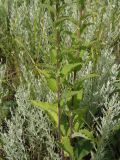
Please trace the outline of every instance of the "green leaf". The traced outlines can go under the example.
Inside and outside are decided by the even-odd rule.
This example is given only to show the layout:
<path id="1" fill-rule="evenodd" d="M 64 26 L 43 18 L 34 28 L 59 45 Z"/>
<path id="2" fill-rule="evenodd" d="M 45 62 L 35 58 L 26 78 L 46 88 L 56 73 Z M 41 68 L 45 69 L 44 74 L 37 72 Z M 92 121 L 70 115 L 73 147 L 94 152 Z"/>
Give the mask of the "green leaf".
<path id="1" fill-rule="evenodd" d="M 62 69 L 61 68 L 61 73 L 63 76 L 67 76 L 67 74 L 74 70 L 76 67 L 81 66 L 81 63 L 74 63 L 72 64 L 68 64 L 64 65 Z"/>
<path id="2" fill-rule="evenodd" d="M 65 136 L 66 136 L 69 128 L 68 117 L 65 113 L 66 112 L 62 113 L 61 118 L 61 123 L 60 127 L 62 135 Z"/>
<path id="3" fill-rule="evenodd" d="M 92 144 L 86 141 L 87 142 L 83 142 L 85 143 L 80 147 L 82 148 L 80 152 L 79 151 L 79 155 L 78 160 L 83 160 L 83 158 L 89 154 L 92 150 L 93 149 Z"/>
<path id="4" fill-rule="evenodd" d="M 82 100 L 83 96 L 83 90 L 82 89 L 77 93 L 79 94 L 75 95 L 74 100 L 74 109 L 78 108 L 79 105 L 81 100 Z"/>
<path id="5" fill-rule="evenodd" d="M 78 143 L 75 149 L 75 157 L 78 157 L 75 159 L 79 160 L 83 160 L 84 157 L 85 159 L 85 156 L 89 154 L 92 150 L 93 149 L 93 145 L 90 140 L 84 139 L 79 138 L 82 140 L 78 141 Z"/>
<path id="6" fill-rule="evenodd" d="M 74 153 L 73 148 L 71 145 L 70 138 L 66 136 L 64 138 L 63 136 L 60 144 L 63 149 L 73 158 L 74 157 Z"/>
<path id="7" fill-rule="evenodd" d="M 51 77 L 50 76 L 49 72 L 46 70 L 42 70 L 37 67 L 35 68 L 40 76 L 41 75 L 42 75 L 46 77 L 47 78 Z"/>
<path id="8" fill-rule="evenodd" d="M 85 107 L 80 107 L 76 109 L 73 110 L 73 113 L 78 116 L 79 116 L 79 119 L 83 119 L 83 118 L 88 110 L 88 106 L 83 106 Z"/>
<path id="9" fill-rule="evenodd" d="M 46 111 L 46 112 L 54 123 L 55 123 L 57 127 L 58 125 L 58 109 L 56 104 L 54 104 L 46 102 L 31 100 L 33 101 L 31 101 L 33 105 L 39 107 L 45 111 Z"/>
<path id="10" fill-rule="evenodd" d="M 76 97 L 76 99 L 80 101 L 81 99 L 82 101 L 83 94 L 83 90 L 81 89 L 78 93 Z"/>
<path id="11" fill-rule="evenodd" d="M 77 109 L 74 109 L 73 112 L 74 115 L 73 120 L 74 131 L 76 132 L 80 131 L 79 130 L 82 126 L 82 125 L 84 122 L 86 115 L 86 114 L 88 110 L 88 106 L 83 106 L 85 107 L 80 107 L 78 108 L 77 106 Z"/>
<path id="12" fill-rule="evenodd" d="M 92 78 L 99 77 L 99 75 L 94 73 L 90 73 L 92 74 L 88 74 L 79 78 L 80 79 L 76 80 L 75 85 L 76 90 L 77 88 L 81 87 L 82 84 L 84 80 L 86 80 Z"/>
<path id="13" fill-rule="evenodd" d="M 72 98 L 72 96 L 79 94 L 81 91 L 69 91 L 65 92 L 62 96 L 62 98 L 68 101 Z"/>
<path id="14" fill-rule="evenodd" d="M 69 114 L 69 107 L 66 107 L 69 106 L 71 106 L 71 100 L 74 95 L 75 102 L 74 103 L 74 107 L 73 112 L 74 110 L 74 109 L 78 108 L 78 103 L 80 103 L 80 101 L 82 98 L 83 94 L 83 90 L 78 90 L 80 91 L 67 91 L 62 95 L 61 100 L 61 106 L 67 114 L 68 112 Z M 68 102 L 67 105 L 67 106 L 66 106 L 66 102 Z"/>
<path id="15" fill-rule="evenodd" d="M 85 0 L 79 0 L 79 4 L 81 5 L 81 9 L 84 9 L 85 7 Z"/>
<path id="16" fill-rule="evenodd" d="M 57 58 L 57 54 L 55 48 L 54 50 L 53 48 L 50 54 L 51 60 L 52 65 L 53 64 L 56 64 L 57 60 L 56 56 Z"/>
<path id="17" fill-rule="evenodd" d="M 81 137 L 87 140 L 89 140 L 93 141 L 94 137 L 93 138 L 93 133 L 89 131 L 86 129 L 83 129 L 79 130 L 79 132 L 76 132 L 72 134 L 72 138 L 79 137 Z"/>
<path id="18" fill-rule="evenodd" d="M 57 83 L 55 79 L 51 78 L 49 79 L 47 79 L 47 83 L 49 87 L 53 92 L 57 92 Z"/>
<path id="19" fill-rule="evenodd" d="M 75 56 L 77 55 L 72 53 L 78 53 L 78 47 L 76 48 L 72 47 L 74 48 L 67 48 L 66 50 L 66 48 L 62 50 L 61 54 L 63 55 L 63 58 L 65 54 L 67 58 L 68 56 L 69 62 L 70 63 L 81 63 L 82 61 L 82 59 L 79 54 L 79 58 L 78 56 Z M 69 33 L 69 35 L 70 35 L 70 34 Z M 81 48 L 80 49 L 81 51 Z"/>

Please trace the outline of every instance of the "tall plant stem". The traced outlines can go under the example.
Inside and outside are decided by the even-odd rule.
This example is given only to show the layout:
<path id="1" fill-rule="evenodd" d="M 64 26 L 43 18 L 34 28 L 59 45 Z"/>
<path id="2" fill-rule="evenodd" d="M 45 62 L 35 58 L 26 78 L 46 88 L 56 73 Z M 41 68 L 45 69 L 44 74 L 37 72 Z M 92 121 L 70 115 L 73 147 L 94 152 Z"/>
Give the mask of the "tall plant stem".
<path id="1" fill-rule="evenodd" d="M 73 112 L 72 111 L 74 108 L 75 96 L 72 96 L 71 105 L 70 120 L 69 119 L 70 127 L 70 138 L 72 138 L 73 130 Z M 82 7 L 79 7 L 78 16 L 79 16 L 79 20 L 77 21 L 79 21 L 79 25 L 77 33 L 78 42 L 80 40 L 81 36 L 80 30 L 81 28 L 81 17 L 83 16 L 83 12 Z M 73 91 L 74 89 L 74 85 L 76 80 L 77 74 L 77 73 L 76 69 L 73 73 Z M 76 57 L 79 57 L 79 49 L 76 54 Z M 72 158 L 69 159 L 72 160 Z"/>
<path id="2" fill-rule="evenodd" d="M 61 90 L 60 85 L 60 77 L 58 74 L 57 81 L 57 88 L 58 88 L 57 92 L 58 106 L 58 138 L 59 142 L 61 138 L 60 128 L 60 124 L 61 122 L 60 123 L 61 115 L 61 108 L 60 103 L 61 99 L 61 95 L 60 91 L 61 93 L 60 88 Z M 60 45 L 59 47 L 60 43 L 60 33 L 61 32 L 57 31 L 57 38 L 56 36 L 57 40 L 57 69 L 59 73 L 60 65 L 60 58 L 59 60 L 60 55 L 59 57 L 60 51 Z"/>
<path id="3" fill-rule="evenodd" d="M 7 20 L 7 29 L 9 35 L 10 33 L 10 24 L 11 12 L 11 0 L 8 0 L 7 5 L 7 13 L 8 11 Z"/>
<path id="4" fill-rule="evenodd" d="M 60 130 L 60 122 L 61 114 L 60 99 L 60 77 L 58 74 L 57 81 L 57 88 L 58 88 L 57 92 L 58 106 L 58 139 L 60 142 L 61 137 Z M 56 40 L 57 54 L 57 70 L 59 73 L 60 65 L 60 31 L 58 30 L 56 30 Z M 56 5 L 56 21 L 59 17 L 59 0 L 57 0 Z"/>
<path id="5" fill-rule="evenodd" d="M 61 42 L 60 37 L 60 30 L 58 29 L 56 29 L 56 39 L 57 53 L 57 73 L 58 71 L 57 80 L 57 90 L 58 88 L 57 92 L 57 96 L 58 110 L 58 140 L 60 143 L 61 139 L 61 132 L 60 128 L 61 122 L 61 107 L 60 103 L 61 99 L 61 90 L 60 77 L 59 73 L 60 69 L 60 65 L 61 61 L 60 58 L 61 60 L 60 55 L 60 40 Z M 59 2 L 60 4 L 59 0 L 57 0 L 56 5 L 56 20 L 60 19 L 59 18 L 59 6 L 60 8 L 59 4 L 60 6 Z M 64 160 L 64 154 L 62 150 L 59 151 L 60 156 L 62 159 L 63 160 Z"/>

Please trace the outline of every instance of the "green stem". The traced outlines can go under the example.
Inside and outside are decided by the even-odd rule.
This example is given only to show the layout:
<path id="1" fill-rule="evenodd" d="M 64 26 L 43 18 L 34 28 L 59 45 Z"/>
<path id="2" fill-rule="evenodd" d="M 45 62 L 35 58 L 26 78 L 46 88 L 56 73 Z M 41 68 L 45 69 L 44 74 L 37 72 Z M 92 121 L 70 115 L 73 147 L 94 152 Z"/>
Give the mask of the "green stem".
<path id="1" fill-rule="evenodd" d="M 7 19 L 7 29 L 9 35 L 10 33 L 10 24 L 11 12 L 11 0 L 8 0 L 7 7 L 8 12 Z"/>
<path id="2" fill-rule="evenodd" d="M 58 74 L 57 81 L 57 88 L 58 88 L 57 92 L 58 106 L 58 138 L 59 142 L 61 138 L 60 129 L 60 123 L 61 111 L 60 107 L 61 109 L 60 104 L 60 77 Z M 60 55 L 60 32 L 58 29 L 56 32 L 56 39 L 57 53 L 57 70 L 59 73 L 60 65 L 60 57 L 59 59 Z M 59 0 L 56 2 L 56 21 L 59 17 Z"/>
<path id="3" fill-rule="evenodd" d="M 61 122 L 61 104 L 60 106 L 61 98 L 61 91 L 60 76 L 59 74 L 61 61 L 60 58 L 61 60 L 60 55 L 60 40 L 61 42 L 60 37 L 60 31 L 58 28 L 56 31 L 56 39 L 57 53 L 57 69 L 58 73 L 57 82 L 57 89 L 58 87 L 57 93 L 58 107 L 58 141 L 61 142 L 61 132 L 60 128 Z M 59 9 L 60 5 L 59 2 L 60 4 L 59 0 L 57 0 L 56 5 L 56 20 L 60 19 L 59 18 Z M 60 156 L 62 159 L 63 160 L 64 160 L 64 154 L 63 150 L 60 150 L 59 152 Z"/>
<path id="4" fill-rule="evenodd" d="M 75 96 L 72 96 L 71 105 L 70 117 L 69 121 L 70 125 L 69 123 L 70 127 L 70 139 L 72 139 L 73 129 L 73 113 L 75 98 Z M 77 34 L 78 42 L 80 39 L 81 35 L 80 31 L 81 23 L 81 18 L 83 15 L 83 11 L 81 7 L 79 9 L 79 14 L 78 12 L 79 16 L 79 26 Z M 76 79 L 77 73 L 76 69 L 73 73 L 73 89 L 74 91 L 74 86 Z M 79 49 L 76 56 L 77 57 L 79 57 Z M 69 159 L 72 160 L 72 158 Z"/>

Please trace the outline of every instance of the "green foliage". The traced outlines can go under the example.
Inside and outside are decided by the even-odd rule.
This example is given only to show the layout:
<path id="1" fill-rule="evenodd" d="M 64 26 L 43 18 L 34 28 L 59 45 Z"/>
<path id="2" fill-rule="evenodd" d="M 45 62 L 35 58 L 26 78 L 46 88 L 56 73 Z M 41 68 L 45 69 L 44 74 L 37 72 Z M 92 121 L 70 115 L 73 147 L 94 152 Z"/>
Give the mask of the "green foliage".
<path id="1" fill-rule="evenodd" d="M 70 139 L 67 137 L 62 137 L 61 144 L 60 143 L 61 146 L 64 150 L 65 151 L 73 158 L 74 158 L 74 154 L 73 147 L 71 145 Z"/>
<path id="2" fill-rule="evenodd" d="M 93 0 L 88 1 L 84 0 L 79 0 L 75 1 L 69 0 L 11 0 L 0 0 L 0 56 L 1 66 L 5 66 L 4 73 L 0 71 L 0 105 L 2 106 L 0 110 L 0 124 L 6 116 L 6 123 L 8 126 L 8 131 L 1 130 L 2 139 L 1 138 L 3 149 L 6 154 L 5 158 L 10 159 L 33 159 L 48 160 L 58 159 L 58 155 L 54 151 L 53 133 L 56 140 L 60 147 L 55 149 L 59 156 L 63 160 L 67 158 L 74 160 L 91 159 L 95 160 L 100 159 L 119 159 L 119 156 L 113 148 L 114 135 L 119 134 L 119 98 L 118 94 L 119 90 L 119 65 L 115 65 L 115 58 L 112 54 L 119 55 L 119 23 L 120 16 L 119 12 L 120 4 L 118 0 L 101 1 Z M 23 84 L 26 88 L 19 92 L 21 98 L 17 93 Z M 22 139 L 22 135 L 30 144 L 26 144 Z M 110 154 L 108 150 L 113 149 L 115 153 Z M 26 89 L 30 93 L 26 97 Z M 10 150 L 11 143 L 14 151 Z M 40 127 L 45 126 L 45 130 Z M 41 142 L 42 138 L 46 140 Z M 39 107 L 39 109 L 34 107 L 33 106 Z M 54 127 L 50 128 L 52 124 Z M 25 130 L 25 137 L 23 134 Z M 19 97 L 18 100 L 15 96 Z M 119 146 L 117 143 L 115 146 Z"/>
<path id="3" fill-rule="evenodd" d="M 66 76 L 77 67 L 81 65 L 81 63 L 74 63 L 72 64 L 66 64 L 64 67 L 63 65 L 63 69 L 62 67 L 60 74 L 61 73 L 63 77 Z"/>
<path id="4" fill-rule="evenodd" d="M 39 107 L 47 112 L 51 119 L 55 122 L 56 126 L 58 125 L 58 117 L 57 113 L 58 113 L 57 105 L 45 102 L 43 102 L 37 101 L 39 102 L 35 101 L 32 101 L 32 104 Z"/>

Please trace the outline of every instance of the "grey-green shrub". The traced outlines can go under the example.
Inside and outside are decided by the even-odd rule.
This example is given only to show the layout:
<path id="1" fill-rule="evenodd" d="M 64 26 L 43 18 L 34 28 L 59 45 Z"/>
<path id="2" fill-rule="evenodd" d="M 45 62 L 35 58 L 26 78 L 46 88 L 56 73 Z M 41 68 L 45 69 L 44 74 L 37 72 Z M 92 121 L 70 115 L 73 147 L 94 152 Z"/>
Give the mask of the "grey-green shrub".
<path id="1" fill-rule="evenodd" d="M 31 159 L 31 160 L 35 158 L 39 160 L 51 160 L 55 159 L 55 160 L 59 159 L 57 154 L 54 152 L 55 148 L 55 142 L 54 138 L 52 134 L 51 125 L 51 123 L 48 118 L 44 113 L 44 112 L 40 110 L 37 108 L 33 108 L 30 103 L 30 89 L 29 87 L 27 88 L 21 85 L 18 89 L 16 95 L 17 107 L 15 111 L 16 112 L 11 112 L 12 116 L 10 120 L 7 120 L 8 132 L 6 133 L 2 133 L 1 136 L 3 144 L 3 148 L 6 154 L 6 158 L 10 160 L 16 159 L 18 160 L 22 160 L 26 159 L 27 160 Z"/>
<path id="2" fill-rule="evenodd" d="M 110 145 L 112 143 L 112 139 L 116 131 L 116 129 L 118 130 L 119 128 L 120 118 L 115 118 L 118 117 L 119 117 L 120 111 L 120 103 L 118 94 L 113 94 L 110 98 L 108 94 L 110 89 L 116 89 L 108 82 L 106 86 L 103 86 L 102 90 L 104 95 L 103 100 L 104 98 L 104 108 L 102 110 L 103 116 L 101 118 L 101 124 L 96 128 L 99 130 L 100 136 L 98 139 L 98 143 L 97 150 L 95 157 L 92 159 L 99 160 L 105 159 L 107 160 L 114 159 L 115 157 L 115 152 Z"/>
<path id="3" fill-rule="evenodd" d="M 84 106 L 88 106 L 88 112 L 86 115 L 86 122 L 89 128 L 94 123 L 96 123 L 96 127 L 92 126 L 97 137 L 97 143 L 96 154 L 91 158 L 94 160 L 100 160 L 105 159 L 107 160 L 114 159 L 116 154 L 111 145 L 113 138 L 116 133 L 115 127 L 119 127 L 120 118 L 119 120 L 120 108 L 119 94 L 116 92 L 115 81 L 117 80 L 120 66 L 115 63 L 115 57 L 112 52 L 111 48 L 108 49 L 105 49 L 101 51 L 101 55 L 98 60 L 96 66 L 96 72 L 98 75 L 98 77 L 93 79 L 89 79 L 84 81 L 84 96 L 83 100 L 81 104 L 84 108 Z M 81 75 L 88 74 L 92 72 L 94 64 L 91 61 L 84 71 L 79 74 Z"/>
<path id="4" fill-rule="evenodd" d="M 31 100 L 33 99 L 42 100 L 53 101 L 54 97 L 54 95 L 49 91 L 44 82 L 39 76 L 35 77 L 32 70 L 27 70 L 26 66 L 24 64 L 24 60 L 21 53 L 20 58 L 20 67 L 22 75 L 20 85 L 16 90 L 16 95 L 15 93 L 17 107 L 13 110 L 11 110 L 11 117 L 8 121 L 6 119 L 7 131 L 2 131 L 3 129 L 1 128 L 1 132 L 0 136 L 2 143 L 3 149 L 6 155 L 6 158 L 10 160 L 15 159 L 22 160 L 26 159 L 27 160 L 34 159 L 43 160 L 60 160 L 56 152 L 55 154 L 55 149 L 59 148 L 58 147 L 55 141 L 53 134 L 53 126 L 46 114 L 40 109 L 38 108 L 34 108 L 31 104 Z"/>
<path id="5" fill-rule="evenodd" d="M 54 147 L 51 134 L 47 134 L 52 130 L 47 129 L 51 127 L 48 119 L 41 110 L 36 109 L 32 109 L 29 100 L 34 98 L 38 100 L 50 101 L 54 101 L 54 94 L 47 88 L 43 77 L 36 78 L 31 70 L 34 66 L 31 62 L 31 57 L 39 62 L 40 58 L 46 62 L 46 55 L 49 55 L 50 44 L 48 43 L 49 33 L 52 29 L 52 22 L 48 13 L 42 5 L 40 1 L 15 0 L 11 2 L 10 28 L 10 32 L 12 36 L 13 40 L 12 42 L 16 42 L 17 46 L 14 50 L 14 55 L 19 59 L 20 63 L 20 67 L 22 71 L 21 84 L 17 90 L 16 98 L 18 107 L 12 114 L 11 120 L 7 120 L 8 128 L 8 133 L 2 134 L 2 139 L 4 144 L 3 147 L 7 155 L 8 159 L 12 159 L 13 157 L 23 159 L 33 159 L 34 153 L 38 152 L 37 153 L 38 159 L 41 158 L 44 147 L 45 146 L 46 158 L 50 159 L 55 153 L 51 152 Z M 113 64 L 115 59 L 112 53 L 111 45 L 115 42 L 117 37 L 119 36 L 118 32 L 119 26 L 119 5 L 120 3 L 116 0 L 112 0 L 108 1 L 93 1 L 86 3 L 85 10 L 86 14 L 92 14 L 85 19 L 86 23 L 94 23 L 89 26 L 81 37 L 82 45 L 91 45 L 90 49 L 85 51 L 86 59 L 93 54 L 94 56 L 99 55 L 97 61 L 97 65 L 92 61 L 87 65 L 84 66 L 82 71 L 78 75 L 78 79 L 82 75 L 96 71 L 99 76 L 95 79 L 86 80 L 84 83 L 84 97 L 83 101 L 80 105 L 84 106 L 88 105 L 89 109 L 87 115 L 89 115 L 87 118 L 89 123 L 89 118 L 92 117 L 91 113 L 98 118 L 95 114 L 104 106 L 107 108 L 104 111 L 104 116 L 101 122 L 101 128 L 97 128 L 101 131 L 105 131 L 104 130 L 106 124 L 102 123 L 108 121 L 106 115 L 109 108 L 107 104 L 112 103 L 108 97 L 116 90 L 111 84 L 116 80 L 118 73 L 118 66 Z M 70 15 L 77 19 L 77 7 L 75 3 L 74 6 L 69 7 L 65 11 L 65 15 Z M 6 32 L 3 33 L 4 30 L 2 26 L 2 36 L 4 40 L 1 45 L 5 55 L 6 54 L 6 49 L 9 53 L 9 46 L 5 44 L 9 41 L 6 40 Z M 104 146 L 106 146 L 106 140 L 103 138 L 102 145 L 97 144 L 100 146 L 97 151 L 96 158 L 100 153 L 102 158 L 102 152 L 104 159 Z M 70 36 L 62 35 L 62 42 L 66 42 L 68 49 L 71 45 L 71 40 Z M 77 28 L 71 23 L 66 22 L 65 26 L 69 31 L 75 32 Z M 4 13 L 6 16 L 7 10 L 7 1 L 0 0 L 0 4 L 6 3 L 3 6 L 5 11 Z M 45 132 L 45 136 L 47 137 L 47 141 L 42 141 L 41 137 L 43 137 L 43 132 Z M 28 60 L 29 62 L 27 67 L 22 64 Z M 21 53 L 24 55 L 23 62 L 20 61 L 21 57 Z M 112 125 L 110 120 L 107 127 L 109 128 Z M 40 137 L 41 143 L 36 143 Z M 41 126 L 43 126 L 46 125 L 45 131 Z M 73 1 L 66 0 L 67 4 L 68 3 Z M 51 141 L 52 146 L 47 145 Z M 42 133 L 39 137 L 38 131 Z M 111 130 L 108 130 L 108 137 Z M 43 22 L 41 17 L 44 17 L 44 22 Z M 101 136 L 104 137 L 104 132 L 103 132 Z M 114 96 L 110 99 L 114 100 Z M 108 86 L 106 90 L 103 89 Z M 107 97 L 107 103 L 105 98 L 105 97 Z M 28 146 L 30 142 L 31 146 Z M 11 145 L 13 148 L 11 151 Z M 9 57 L 7 59 L 9 62 Z M 103 149 L 103 153 L 102 150 L 101 145 Z M 9 54 L 11 54 L 11 50 Z M 20 57 L 18 56 L 20 53 Z M 114 109 L 113 112 L 114 115 Z"/>
<path id="6" fill-rule="evenodd" d="M 1 61 L 0 64 L 0 126 L 2 122 L 2 121 L 5 117 L 7 115 L 8 107 L 3 104 L 2 101 L 3 97 L 6 96 L 7 92 L 7 90 L 4 90 L 2 85 L 5 80 L 4 78 L 5 76 L 6 65 L 1 64 Z"/>

